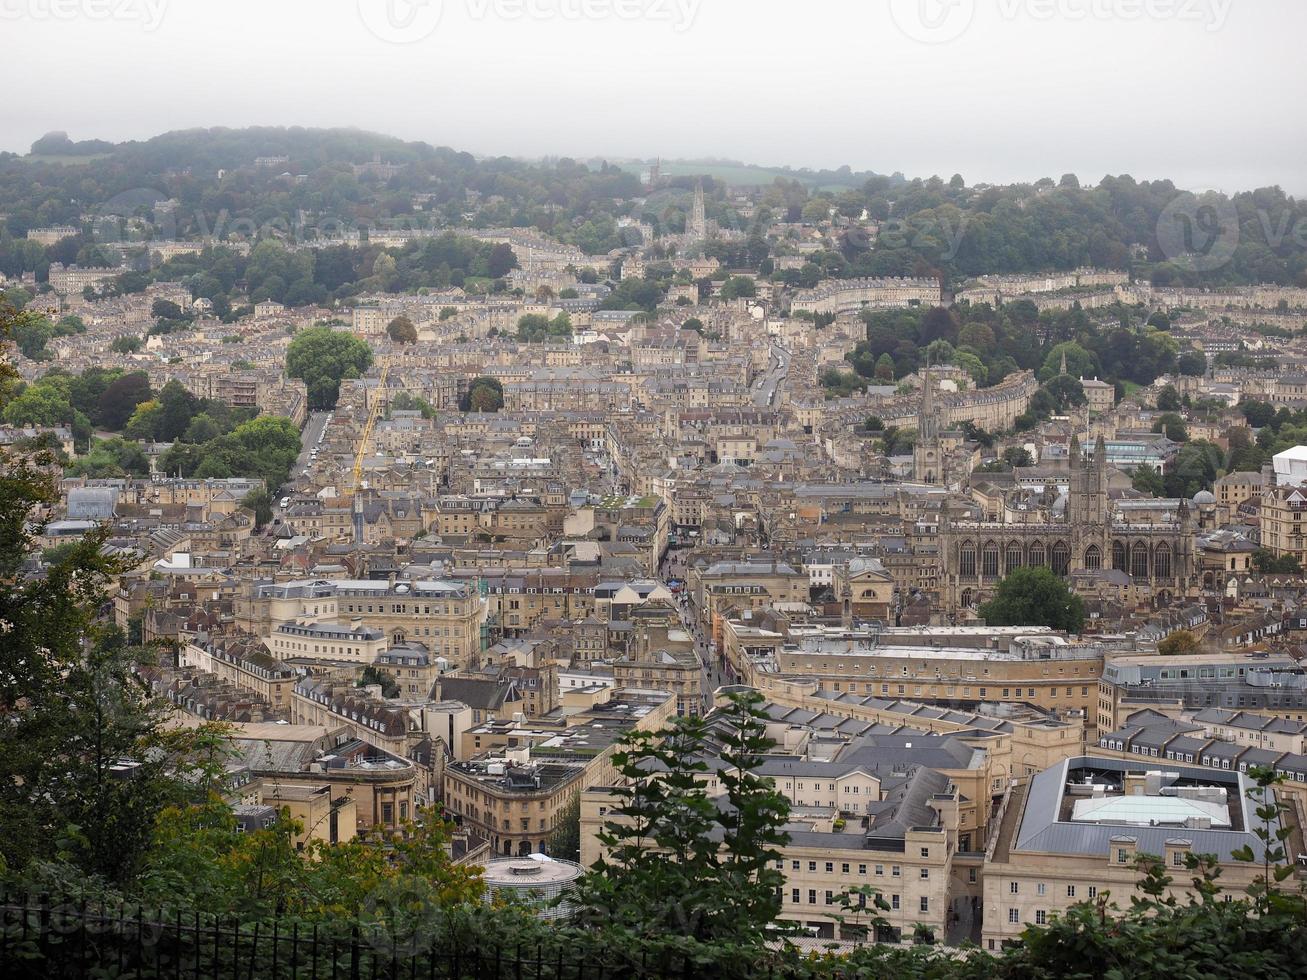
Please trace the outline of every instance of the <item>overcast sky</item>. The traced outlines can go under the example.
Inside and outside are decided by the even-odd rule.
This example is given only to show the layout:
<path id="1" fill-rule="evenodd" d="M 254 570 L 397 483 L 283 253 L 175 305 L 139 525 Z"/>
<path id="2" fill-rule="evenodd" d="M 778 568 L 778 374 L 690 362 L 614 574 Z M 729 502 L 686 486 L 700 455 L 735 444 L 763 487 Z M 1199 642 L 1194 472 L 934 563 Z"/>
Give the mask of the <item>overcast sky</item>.
<path id="1" fill-rule="evenodd" d="M 902 171 L 910 176 L 963 174 L 969 183 L 1026 180 L 1072 171 L 1092 183 L 1108 172 L 1171 178 L 1182 188 L 1236 190 L 1277 183 L 1296 195 L 1307 194 L 1307 70 L 1303 62 L 1307 9 L 1305 0 L 406 0 L 1 0 L 0 148 L 22 151 L 49 129 L 64 129 L 74 138 L 139 139 L 177 128 L 220 125 L 357 126 L 482 154 L 731 158 L 764 164 Z"/>

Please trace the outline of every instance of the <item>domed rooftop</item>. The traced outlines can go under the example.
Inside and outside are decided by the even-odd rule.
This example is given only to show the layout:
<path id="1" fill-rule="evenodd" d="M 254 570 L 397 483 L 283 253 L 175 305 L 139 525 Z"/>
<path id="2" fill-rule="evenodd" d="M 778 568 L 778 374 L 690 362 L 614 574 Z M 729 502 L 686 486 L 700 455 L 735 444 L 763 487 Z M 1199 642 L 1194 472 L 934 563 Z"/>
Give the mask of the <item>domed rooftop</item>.
<path id="1" fill-rule="evenodd" d="M 1192 497 L 1192 502 L 1197 505 L 1216 504 L 1216 497 L 1209 491 L 1205 490 L 1201 490 Z"/>

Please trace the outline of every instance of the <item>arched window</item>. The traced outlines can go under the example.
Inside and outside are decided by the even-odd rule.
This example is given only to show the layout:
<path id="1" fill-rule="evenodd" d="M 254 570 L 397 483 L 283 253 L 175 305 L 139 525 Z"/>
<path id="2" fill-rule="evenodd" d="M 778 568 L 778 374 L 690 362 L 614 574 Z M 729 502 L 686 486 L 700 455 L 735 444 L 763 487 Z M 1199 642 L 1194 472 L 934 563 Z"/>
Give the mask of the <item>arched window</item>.
<path id="1" fill-rule="evenodd" d="M 1112 546 L 1112 566 L 1114 570 L 1127 571 L 1127 566 L 1126 549 L 1122 542 L 1118 541 L 1113 541 Z"/>
<path id="2" fill-rule="evenodd" d="M 1131 549 L 1131 563 L 1130 572 L 1131 576 L 1137 579 L 1147 579 L 1149 575 L 1149 548 L 1144 542 L 1140 541 L 1134 544 Z"/>
<path id="3" fill-rule="evenodd" d="M 1162 542 L 1157 547 L 1154 554 L 1153 572 L 1155 578 L 1169 578 L 1172 574 L 1172 552 L 1168 543 Z"/>
<path id="4" fill-rule="evenodd" d="M 1084 566 L 1086 570 L 1095 571 L 1101 569 L 1102 565 L 1102 557 L 1100 549 L 1095 545 L 1091 545 L 1085 550 L 1084 557 Z"/>
<path id="5" fill-rule="evenodd" d="M 1051 552 L 1051 568 L 1056 575 L 1063 576 L 1068 575 L 1070 560 L 1070 550 L 1064 541 L 1058 541 L 1053 546 Z"/>
<path id="6" fill-rule="evenodd" d="M 1046 563 L 1046 550 L 1043 543 L 1038 541 L 1031 544 L 1029 551 L 1029 565 L 1032 567 L 1043 567 Z"/>
<path id="7" fill-rule="evenodd" d="M 961 604 L 964 608 L 968 608 L 972 605 L 973 599 L 973 594 L 971 589 L 964 589 L 961 594 Z"/>
<path id="8" fill-rule="evenodd" d="M 976 574 L 976 553 L 974 544 L 969 541 L 964 541 L 961 546 L 960 551 L 959 574 L 965 577 L 974 577 Z"/>
<path id="9" fill-rule="evenodd" d="M 1011 542 L 1007 545 L 1006 552 L 1006 560 L 1005 565 L 1007 572 L 1019 568 L 1023 564 L 1022 559 L 1022 550 L 1021 545 L 1017 542 Z"/>
<path id="10" fill-rule="evenodd" d="M 982 550 L 982 574 L 987 577 L 997 577 L 999 573 L 999 547 L 993 540 L 984 544 Z"/>

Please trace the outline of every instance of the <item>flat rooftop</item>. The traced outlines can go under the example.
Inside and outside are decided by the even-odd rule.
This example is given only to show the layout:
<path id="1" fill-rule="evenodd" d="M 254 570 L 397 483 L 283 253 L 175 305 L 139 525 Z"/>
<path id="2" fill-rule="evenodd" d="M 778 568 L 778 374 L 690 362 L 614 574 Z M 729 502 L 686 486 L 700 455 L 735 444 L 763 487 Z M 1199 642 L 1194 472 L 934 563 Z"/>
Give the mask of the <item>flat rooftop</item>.
<path id="1" fill-rule="evenodd" d="M 1191 826 L 1192 821 L 1207 820 L 1212 828 L 1229 828 L 1231 824 L 1228 807 L 1219 803 L 1165 796 L 1109 796 L 1098 798 L 1074 800 L 1070 818 L 1073 822 L 1106 823 L 1146 827 L 1165 826 L 1180 828 Z"/>

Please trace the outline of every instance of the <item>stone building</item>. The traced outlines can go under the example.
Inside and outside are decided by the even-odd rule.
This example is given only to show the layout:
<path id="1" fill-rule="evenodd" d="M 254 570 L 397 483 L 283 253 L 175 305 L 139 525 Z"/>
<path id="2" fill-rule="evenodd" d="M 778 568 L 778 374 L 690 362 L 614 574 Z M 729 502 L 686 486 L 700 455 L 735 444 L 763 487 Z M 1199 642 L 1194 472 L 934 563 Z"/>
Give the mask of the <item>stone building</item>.
<path id="1" fill-rule="evenodd" d="M 1078 438 L 1071 439 L 1069 489 L 1046 513 L 1035 514 L 1030 521 L 1015 524 L 997 521 L 953 522 L 942 512 L 939 527 L 941 569 L 940 602 L 945 610 L 974 606 L 991 594 L 1001 577 L 1023 566 L 1048 567 L 1063 578 L 1080 571 L 1121 570 L 1153 590 L 1155 603 L 1162 604 L 1186 590 L 1194 576 L 1196 526 L 1186 501 L 1180 501 L 1172 519 L 1149 523 L 1127 523 L 1109 499 L 1107 456 L 1103 438 L 1100 434 L 1092 457 L 1082 456 Z"/>

